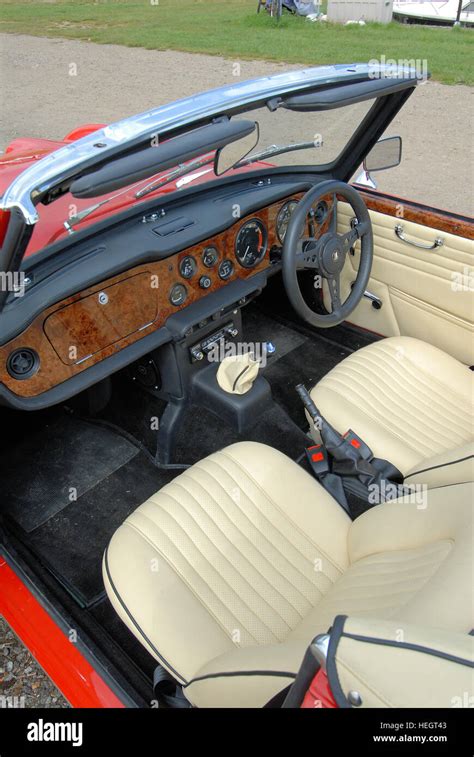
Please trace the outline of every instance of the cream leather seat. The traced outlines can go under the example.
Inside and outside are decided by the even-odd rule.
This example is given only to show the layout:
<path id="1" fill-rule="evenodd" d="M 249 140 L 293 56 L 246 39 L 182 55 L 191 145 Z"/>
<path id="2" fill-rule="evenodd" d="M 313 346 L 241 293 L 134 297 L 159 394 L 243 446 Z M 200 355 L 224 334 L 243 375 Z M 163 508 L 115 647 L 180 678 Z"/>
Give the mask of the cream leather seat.
<path id="1" fill-rule="evenodd" d="M 442 453 L 451 452 L 474 440 L 474 374 L 469 368 L 430 344 L 408 337 L 390 337 L 361 349 L 346 358 L 326 375 L 310 392 L 320 412 L 341 434 L 350 428 L 366 442 L 376 456 L 389 460 L 405 475 Z M 318 432 L 312 427 L 312 435 L 319 441 Z"/>
<path id="2" fill-rule="evenodd" d="M 402 628 L 404 623 L 466 634 L 473 628 L 472 531 L 472 486 L 465 483 L 429 490 L 426 502 L 390 502 L 376 507 L 353 522 L 332 498 L 306 471 L 281 453 L 264 445 L 249 442 L 232 445 L 192 466 L 137 509 L 115 533 L 104 556 L 104 580 L 109 598 L 120 617 L 148 651 L 182 684 L 186 697 L 196 706 L 262 706 L 294 680 L 307 645 L 316 634 L 326 632 L 338 614 L 395 621 Z"/>

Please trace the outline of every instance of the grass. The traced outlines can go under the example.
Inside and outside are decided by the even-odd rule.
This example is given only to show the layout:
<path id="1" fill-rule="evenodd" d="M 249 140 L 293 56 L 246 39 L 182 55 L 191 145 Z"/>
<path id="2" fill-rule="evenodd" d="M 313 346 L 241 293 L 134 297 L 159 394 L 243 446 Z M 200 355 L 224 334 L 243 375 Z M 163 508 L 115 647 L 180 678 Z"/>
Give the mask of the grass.
<path id="1" fill-rule="evenodd" d="M 0 0 L 0 31 L 51 37 L 88 40 L 98 43 L 110 43 L 150 49 L 169 49 L 221 55 L 231 59 L 262 59 L 314 65 L 322 64 L 359 62 L 382 58 L 400 60 L 426 60 L 433 79 L 449 84 L 474 84 L 474 30 L 459 28 L 435 28 L 394 23 L 387 25 L 374 24 L 345 26 L 333 24 L 310 24 L 303 18 L 286 15 L 278 22 L 264 13 L 256 14 L 257 0 L 144 0 L 133 2 L 122 0 L 77 0 L 66 2 L 59 0 Z"/>

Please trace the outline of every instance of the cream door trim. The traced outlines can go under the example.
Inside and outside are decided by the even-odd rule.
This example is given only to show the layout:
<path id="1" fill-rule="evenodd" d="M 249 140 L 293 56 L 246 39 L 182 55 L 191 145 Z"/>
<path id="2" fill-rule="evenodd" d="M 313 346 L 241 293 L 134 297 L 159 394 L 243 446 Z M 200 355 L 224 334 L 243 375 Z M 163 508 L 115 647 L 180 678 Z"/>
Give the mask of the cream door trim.
<path id="1" fill-rule="evenodd" d="M 474 363 L 474 241 L 379 212 L 370 210 L 374 234 L 374 259 L 371 277 L 367 289 L 382 299 L 383 305 L 380 311 L 375 310 L 368 300 L 363 300 L 349 318 L 351 323 L 374 331 L 384 336 L 406 335 L 424 340 L 444 350 L 462 362 L 470 365 Z M 347 297 L 359 265 L 360 247 L 358 243 L 354 256 L 349 256 L 341 278 L 341 295 Z M 433 250 L 426 250 L 412 246 L 397 238 L 394 229 L 397 224 L 402 224 L 406 237 L 430 245 L 439 237 L 443 239 L 444 245 Z M 346 231 L 354 214 L 348 203 L 338 202 L 339 231 Z M 323 299 L 328 303 L 326 288 Z"/>

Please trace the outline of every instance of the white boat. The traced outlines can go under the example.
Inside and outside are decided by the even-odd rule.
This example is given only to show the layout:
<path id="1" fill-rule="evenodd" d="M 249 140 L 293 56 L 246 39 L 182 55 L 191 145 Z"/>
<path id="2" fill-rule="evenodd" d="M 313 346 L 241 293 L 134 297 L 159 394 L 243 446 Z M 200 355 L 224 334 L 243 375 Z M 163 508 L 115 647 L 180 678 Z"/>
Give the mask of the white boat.
<path id="1" fill-rule="evenodd" d="M 423 0 L 416 2 L 411 2 L 411 0 L 394 0 L 393 7 L 393 17 L 397 20 L 406 21 L 404 22 L 417 21 L 433 24 L 452 24 L 456 19 L 458 10 L 459 0 Z M 474 25 L 474 0 L 464 0 L 460 20 L 461 24 Z"/>

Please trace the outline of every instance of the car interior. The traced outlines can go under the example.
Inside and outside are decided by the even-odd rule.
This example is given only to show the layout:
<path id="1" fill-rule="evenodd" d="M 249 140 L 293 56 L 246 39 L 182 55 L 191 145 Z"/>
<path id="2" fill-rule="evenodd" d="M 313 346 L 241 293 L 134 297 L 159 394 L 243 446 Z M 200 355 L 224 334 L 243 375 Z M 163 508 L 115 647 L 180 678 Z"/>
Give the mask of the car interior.
<path id="1" fill-rule="evenodd" d="M 9 298 L 0 317 L 0 391 L 2 499 L 0 527 L 3 541 L 71 628 L 75 628 L 135 705 L 144 706 L 157 697 L 163 707 L 280 707 L 292 691 L 308 645 L 318 635 L 334 629 L 335 697 L 339 707 L 359 706 L 347 694 L 357 688 L 364 706 L 444 706 L 443 693 L 434 682 L 441 674 L 425 649 L 435 650 L 446 677 L 465 686 L 472 630 L 473 319 L 472 292 L 462 284 L 466 268 L 473 265 L 473 219 L 430 208 L 397 198 L 349 182 L 368 147 L 375 144 L 403 102 L 409 85 L 368 100 L 356 138 L 378 123 L 349 166 L 346 153 L 334 169 L 310 171 L 308 166 L 254 167 L 135 206 L 53 243 L 25 260 L 24 269 L 33 286 L 21 300 Z M 77 179 L 70 193 L 85 200 L 132 180 L 124 163 L 121 178 L 106 166 Z M 253 134 L 246 112 L 231 140 Z M 401 626 L 407 638 L 397 647 L 390 641 Z M 223 136 L 206 137 L 209 150 L 222 143 Z M 298 116 L 310 105 L 298 102 L 291 113 Z M 177 162 L 171 138 L 166 160 Z"/>

